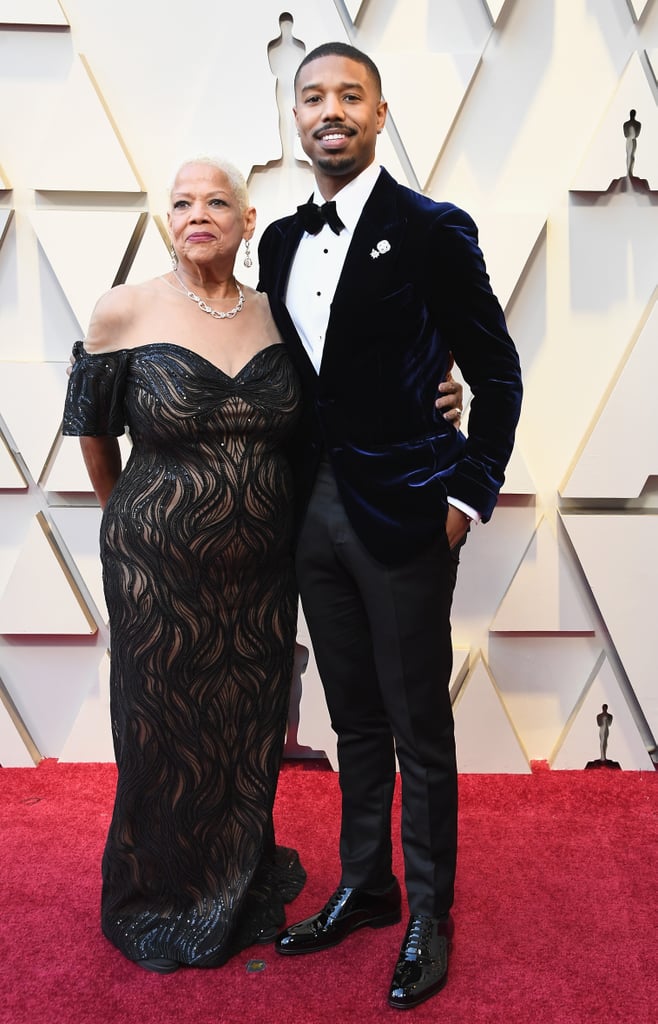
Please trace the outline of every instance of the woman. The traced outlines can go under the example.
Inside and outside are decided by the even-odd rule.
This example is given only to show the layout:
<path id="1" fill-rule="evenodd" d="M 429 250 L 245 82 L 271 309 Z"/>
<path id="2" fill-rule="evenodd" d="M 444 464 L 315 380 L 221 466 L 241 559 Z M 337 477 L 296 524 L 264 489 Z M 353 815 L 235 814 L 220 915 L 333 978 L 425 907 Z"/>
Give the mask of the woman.
<path id="1" fill-rule="evenodd" d="M 285 731 L 297 616 L 291 545 L 291 484 L 283 447 L 297 420 L 298 383 L 273 322 L 266 297 L 235 280 L 234 263 L 241 241 L 251 239 L 256 222 L 244 181 L 230 164 L 196 159 L 181 166 L 173 183 L 168 221 L 176 269 L 144 284 L 112 288 L 96 305 L 85 342 L 75 345 L 63 433 L 79 435 L 88 472 L 102 508 L 101 555 L 111 634 L 111 716 L 118 772 L 115 806 L 103 860 L 102 929 L 128 959 L 164 974 L 182 965 L 216 966 L 255 940 L 271 938 L 284 921 L 283 904 L 300 892 L 305 876 L 294 851 L 273 846 L 272 808 Z M 117 437 L 127 424 L 134 446 L 122 473 Z"/>

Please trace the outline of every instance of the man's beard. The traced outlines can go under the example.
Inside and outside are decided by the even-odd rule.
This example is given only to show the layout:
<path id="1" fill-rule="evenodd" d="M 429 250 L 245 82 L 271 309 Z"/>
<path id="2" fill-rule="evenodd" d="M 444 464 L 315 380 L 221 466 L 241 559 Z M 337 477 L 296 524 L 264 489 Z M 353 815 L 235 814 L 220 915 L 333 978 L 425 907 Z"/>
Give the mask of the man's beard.
<path id="1" fill-rule="evenodd" d="M 346 157 L 338 155 L 334 157 L 324 157 L 317 160 L 317 165 L 320 170 L 330 175 L 339 175 L 353 169 L 356 162 L 354 157 Z"/>

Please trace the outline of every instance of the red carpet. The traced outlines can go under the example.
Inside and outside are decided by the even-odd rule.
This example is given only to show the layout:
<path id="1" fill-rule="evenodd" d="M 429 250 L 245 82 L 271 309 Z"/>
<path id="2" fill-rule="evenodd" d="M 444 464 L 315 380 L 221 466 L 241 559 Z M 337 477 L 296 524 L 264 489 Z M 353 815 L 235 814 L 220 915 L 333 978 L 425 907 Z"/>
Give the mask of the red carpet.
<path id="1" fill-rule="evenodd" d="M 100 935 L 98 920 L 100 858 L 112 803 L 114 767 L 106 765 L 61 765 L 49 760 L 35 770 L 0 769 L 0 1021 L 5 1024 L 338 1024 L 404 1020 L 453 1024 L 639 1024 L 654 1020 L 658 987 L 658 775 L 652 773 L 539 771 L 530 776 L 466 776 L 461 779 L 460 857 L 455 915 L 457 930 L 448 988 L 421 1007 L 406 1013 L 388 1008 L 385 997 L 404 926 L 358 932 L 338 948 L 311 956 L 285 960 L 268 947 L 253 947 L 219 970 L 182 970 L 169 977 L 152 976 L 124 960 Z M 279 842 L 297 846 L 310 877 L 305 890 L 288 912 L 293 921 L 318 909 L 337 882 L 338 785 L 335 774 L 299 764 L 286 766 L 282 774 L 276 811 Z M 248 971 L 248 962 L 263 956 L 263 970 Z"/>

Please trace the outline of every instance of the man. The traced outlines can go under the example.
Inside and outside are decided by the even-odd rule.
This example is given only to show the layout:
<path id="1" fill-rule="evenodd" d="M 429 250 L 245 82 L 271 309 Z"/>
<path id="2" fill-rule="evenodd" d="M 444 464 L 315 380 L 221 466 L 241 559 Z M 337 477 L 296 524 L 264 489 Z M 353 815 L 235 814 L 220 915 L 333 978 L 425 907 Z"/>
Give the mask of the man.
<path id="1" fill-rule="evenodd" d="M 417 1005 L 444 986 L 453 931 L 451 915 L 456 857 L 457 787 L 453 721 L 448 689 L 452 662 L 450 611 L 459 553 L 472 519 L 488 520 L 496 503 L 520 410 L 521 384 L 518 357 L 489 284 L 472 219 L 449 204 L 438 204 L 398 184 L 374 163 L 376 138 L 383 129 L 387 110 L 376 65 L 363 53 L 342 43 L 327 43 L 305 56 L 295 79 L 295 117 L 302 145 L 313 164 L 318 204 L 336 201 L 320 214 L 315 203 L 268 227 L 260 246 L 261 282 L 302 378 L 305 401 L 298 485 L 305 508 L 298 544 L 297 567 L 301 598 L 338 743 L 342 812 L 340 847 L 342 875 L 338 889 L 318 914 L 285 930 L 276 941 L 279 953 L 290 955 L 326 950 L 361 926 L 384 926 L 401 920 L 401 888 L 392 873 L 391 812 L 397 751 L 402 780 L 402 838 L 410 919 L 389 990 L 389 1004 L 403 1008 Z M 435 408 L 436 384 L 451 366 L 452 352 L 473 392 L 467 441 Z"/>

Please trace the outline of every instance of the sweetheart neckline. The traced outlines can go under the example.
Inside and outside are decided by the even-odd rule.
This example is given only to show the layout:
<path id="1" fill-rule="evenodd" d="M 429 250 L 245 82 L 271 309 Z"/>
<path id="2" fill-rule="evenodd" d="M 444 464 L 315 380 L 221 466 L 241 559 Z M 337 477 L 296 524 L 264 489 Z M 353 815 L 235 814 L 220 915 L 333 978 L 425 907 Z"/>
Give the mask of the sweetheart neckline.
<path id="1" fill-rule="evenodd" d="M 165 347 L 177 349 L 186 352 L 207 364 L 223 376 L 232 381 L 237 380 L 257 357 L 271 349 L 285 347 L 283 342 L 270 343 L 253 354 L 234 375 L 232 375 L 206 357 L 184 345 L 172 342 L 163 341 L 161 342 L 149 342 L 142 345 L 107 352 L 89 353 L 85 350 L 83 341 L 83 351 L 87 357 L 96 357 L 101 358 L 110 355 L 116 355 L 123 353 L 139 352 L 145 349 L 156 347 Z"/>

